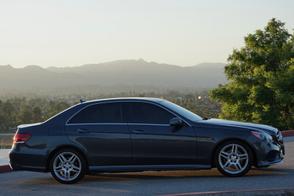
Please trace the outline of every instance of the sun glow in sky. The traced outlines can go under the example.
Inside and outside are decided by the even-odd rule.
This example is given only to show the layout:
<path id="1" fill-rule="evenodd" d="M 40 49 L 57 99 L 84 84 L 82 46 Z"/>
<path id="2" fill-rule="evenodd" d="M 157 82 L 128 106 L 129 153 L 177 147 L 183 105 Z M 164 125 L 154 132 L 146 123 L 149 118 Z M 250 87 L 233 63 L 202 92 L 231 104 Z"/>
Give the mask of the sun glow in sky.
<path id="1" fill-rule="evenodd" d="M 10 64 L 17 67 L 22 67 L 26 65 L 55 66 L 76 66 L 89 63 L 97 63 L 121 59 L 137 59 L 141 58 L 150 61 L 188 66 L 203 62 L 225 62 L 233 48 L 238 48 L 243 45 L 243 37 L 259 28 L 263 28 L 270 19 L 274 17 L 286 23 L 287 27 L 291 33 L 294 26 L 294 0 L 288 0 L 221 0 L 134 0 L 0 0 L 0 65 Z"/>

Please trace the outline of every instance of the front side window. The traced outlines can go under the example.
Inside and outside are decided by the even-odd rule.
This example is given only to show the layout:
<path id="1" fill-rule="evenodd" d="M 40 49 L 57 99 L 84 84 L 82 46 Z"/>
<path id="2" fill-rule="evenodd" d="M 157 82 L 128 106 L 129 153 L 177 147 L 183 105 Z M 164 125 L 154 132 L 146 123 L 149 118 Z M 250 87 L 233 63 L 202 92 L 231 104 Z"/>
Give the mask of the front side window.
<path id="1" fill-rule="evenodd" d="M 104 104 L 98 104 L 86 107 L 86 108 L 82 110 L 72 118 L 70 119 L 68 123 L 70 124 L 77 123 L 122 123 L 121 107 L 119 103 L 106 103 Z"/>
<path id="2" fill-rule="evenodd" d="M 160 102 L 162 103 L 161 104 L 170 109 L 173 111 L 174 111 L 178 114 L 192 121 L 198 121 L 203 119 L 203 118 L 196 114 L 178 105 L 168 101 L 164 100 Z"/>
<path id="3" fill-rule="evenodd" d="M 134 103 L 130 103 L 124 104 L 124 113 L 126 117 L 126 121 L 130 123 L 137 123 L 156 124 L 169 124 L 170 119 L 171 119 L 175 116 L 166 110 L 160 107 L 153 104 L 136 102 L 132 102 Z"/>

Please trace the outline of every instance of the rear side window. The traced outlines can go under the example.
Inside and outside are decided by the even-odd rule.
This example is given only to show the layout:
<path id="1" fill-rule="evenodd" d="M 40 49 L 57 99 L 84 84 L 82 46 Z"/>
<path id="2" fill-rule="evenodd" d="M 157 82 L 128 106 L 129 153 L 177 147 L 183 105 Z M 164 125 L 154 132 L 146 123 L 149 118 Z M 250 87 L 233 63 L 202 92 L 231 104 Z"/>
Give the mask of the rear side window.
<path id="1" fill-rule="evenodd" d="M 86 108 L 82 110 L 72 118 L 70 119 L 68 123 L 70 124 L 77 123 L 122 123 L 121 106 L 119 103 L 107 103 L 105 104 L 98 104 L 86 107 Z"/>
<path id="2" fill-rule="evenodd" d="M 166 110 L 160 107 L 153 104 L 136 102 L 132 102 L 134 103 L 128 103 L 124 104 L 123 110 L 125 115 L 126 121 L 130 123 L 137 123 L 156 124 L 169 124 L 170 119 L 171 119 L 175 116 Z"/>

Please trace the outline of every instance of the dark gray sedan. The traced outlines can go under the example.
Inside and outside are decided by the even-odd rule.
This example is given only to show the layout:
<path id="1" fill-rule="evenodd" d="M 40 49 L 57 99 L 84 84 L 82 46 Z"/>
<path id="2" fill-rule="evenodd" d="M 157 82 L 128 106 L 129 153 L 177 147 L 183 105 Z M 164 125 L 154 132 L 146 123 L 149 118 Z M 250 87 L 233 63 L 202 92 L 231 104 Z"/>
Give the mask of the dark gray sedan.
<path id="1" fill-rule="evenodd" d="M 105 172 L 115 172 L 157 170 L 209 169 L 215 167 L 224 175 L 233 177 L 245 175 L 252 166 L 259 167 L 266 167 L 283 160 L 284 148 L 281 132 L 271 126 L 215 119 L 205 119 L 175 104 L 165 100 L 156 98 L 111 98 L 82 102 L 69 108 L 44 122 L 19 126 L 14 137 L 14 144 L 10 153 L 10 165 L 15 170 L 26 170 L 46 172 L 50 172 L 57 181 L 68 184 L 77 182 L 86 174 Z"/>

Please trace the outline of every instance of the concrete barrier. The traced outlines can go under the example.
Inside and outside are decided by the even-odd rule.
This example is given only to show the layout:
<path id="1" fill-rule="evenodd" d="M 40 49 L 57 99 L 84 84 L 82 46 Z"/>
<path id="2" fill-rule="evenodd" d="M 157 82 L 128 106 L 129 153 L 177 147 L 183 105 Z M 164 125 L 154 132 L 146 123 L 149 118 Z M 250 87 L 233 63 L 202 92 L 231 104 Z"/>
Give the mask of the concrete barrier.
<path id="1" fill-rule="evenodd" d="M 283 137 L 287 137 L 294 136 L 294 130 L 285 130 L 287 131 L 282 131 L 282 133 Z"/>
<path id="2" fill-rule="evenodd" d="M 248 190 L 244 190 L 224 191 L 220 191 L 200 192 L 191 192 L 174 194 L 162 195 L 163 196 L 197 196 L 201 195 L 206 196 L 271 196 L 269 195 L 277 196 L 281 196 L 294 195 L 294 189 L 290 188 L 292 189 L 260 189 Z"/>
<path id="3" fill-rule="evenodd" d="M 0 173 L 9 172 L 13 170 L 11 168 L 10 165 L 6 165 L 8 164 L 4 165 L 0 165 Z"/>

